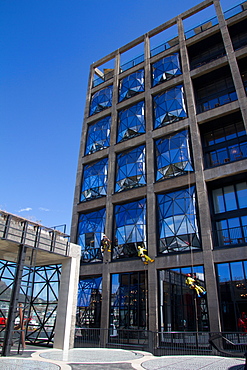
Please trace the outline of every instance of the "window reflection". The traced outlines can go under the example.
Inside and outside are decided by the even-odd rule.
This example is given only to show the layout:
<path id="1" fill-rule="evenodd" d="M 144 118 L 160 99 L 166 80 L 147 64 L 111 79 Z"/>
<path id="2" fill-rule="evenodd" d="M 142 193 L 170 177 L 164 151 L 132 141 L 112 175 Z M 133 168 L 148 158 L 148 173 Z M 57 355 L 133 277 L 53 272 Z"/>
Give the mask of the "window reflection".
<path id="1" fill-rule="evenodd" d="M 108 162 L 108 158 L 103 159 L 103 160 L 84 166 L 82 182 L 81 195 L 80 201 L 84 201 L 93 199 L 101 197 L 106 195 L 107 191 L 107 184 Z"/>
<path id="2" fill-rule="evenodd" d="M 156 181 L 162 180 L 167 178 L 184 174 L 193 171 L 192 162 L 190 154 L 189 143 L 189 137 L 188 130 L 185 130 L 178 133 L 157 140 L 155 148 L 156 148 L 156 164 L 157 168 L 156 177 Z"/>
<path id="3" fill-rule="evenodd" d="M 78 296 L 77 305 L 76 324 L 77 328 L 88 328 L 100 328 L 101 309 L 102 295 L 102 277 L 95 277 L 91 276 L 93 277 L 80 278 L 78 285 Z M 78 335 L 79 339 L 80 339 L 81 332 L 77 329 L 75 333 L 75 341 Z"/>
<path id="4" fill-rule="evenodd" d="M 155 86 L 163 82 L 182 74 L 180 65 L 179 54 L 177 53 L 173 53 L 175 54 L 166 57 L 152 64 L 152 78 L 153 78 L 152 82 L 153 86 Z"/>
<path id="5" fill-rule="evenodd" d="M 109 147 L 110 141 L 110 137 L 111 117 L 109 116 L 103 119 L 92 124 L 88 127 L 87 139 L 86 146 L 85 155 L 94 153 L 105 148 Z"/>
<path id="6" fill-rule="evenodd" d="M 215 122 L 212 126 L 213 128 L 209 131 L 203 134 L 204 142 L 205 161 L 206 167 L 212 167 L 243 159 L 247 157 L 247 140 L 246 133 L 244 127 L 243 122 L 239 122 L 227 124 L 227 119 L 225 123 L 222 119 L 222 123 Z M 220 127 L 215 129 L 214 127 L 215 125 Z M 233 117 L 232 120 L 237 119 Z"/>
<path id="7" fill-rule="evenodd" d="M 116 337 L 121 334 L 123 329 L 146 329 L 147 286 L 147 282 L 144 272 L 132 272 L 130 273 L 112 274 L 111 279 L 111 304 L 110 321 L 111 335 Z M 132 334 L 132 339 L 136 339 L 133 337 L 135 333 Z M 137 337 L 138 333 L 136 333 Z"/>
<path id="8" fill-rule="evenodd" d="M 115 237 L 113 251 L 113 259 L 123 258 L 130 257 L 137 257 L 138 246 L 146 246 L 146 199 L 141 199 L 141 200 L 133 202 L 115 206 L 115 231 L 114 233 Z"/>
<path id="9" fill-rule="evenodd" d="M 144 70 L 142 69 L 135 72 L 124 78 L 120 81 L 119 92 L 119 102 L 123 101 L 132 97 L 136 95 L 145 90 L 144 81 Z"/>
<path id="10" fill-rule="evenodd" d="M 165 253 L 190 251 L 194 249 L 200 249 L 199 233 L 198 228 L 197 221 L 195 193 L 195 185 L 189 188 L 165 194 L 160 194 L 157 196 L 158 204 L 159 239 L 159 253 Z"/>
<path id="11" fill-rule="evenodd" d="M 247 295 L 247 288 L 246 284 L 247 272 L 247 266 L 246 261 L 240 261 L 236 262 L 232 262 L 228 263 L 217 264 L 218 288 L 220 303 L 222 326 L 223 331 L 234 331 L 247 332 L 247 325 L 243 325 L 240 319 L 246 311 Z"/>
<path id="12" fill-rule="evenodd" d="M 182 84 L 177 86 L 153 97 L 154 119 L 154 127 L 155 129 L 180 120 L 186 118 L 187 116 L 185 105 L 184 93 Z"/>
<path id="13" fill-rule="evenodd" d="M 102 262 L 103 257 L 101 250 L 101 240 L 104 232 L 105 222 L 105 208 L 97 211 L 86 214 L 81 214 L 79 218 L 78 229 L 78 235 L 77 242 L 81 247 L 81 262 Z"/>
<path id="14" fill-rule="evenodd" d="M 198 326 L 199 331 L 208 331 L 209 329 L 208 315 L 207 302 L 206 298 L 198 298 L 195 291 L 187 286 L 185 282 L 188 273 L 196 277 L 201 286 L 205 287 L 204 271 L 203 266 L 190 266 L 182 268 L 168 269 L 159 271 L 160 291 L 160 298 L 159 302 L 160 308 L 160 322 L 164 324 L 161 328 L 162 333 L 168 331 L 196 331 Z M 165 343 L 166 341 L 166 336 L 161 333 L 161 341 Z"/>
<path id="15" fill-rule="evenodd" d="M 216 226 L 216 231 L 217 239 L 216 241 L 217 245 L 222 246 L 236 244 L 241 244 L 247 241 L 246 237 L 247 231 L 247 202 L 246 198 L 247 192 L 247 184 L 245 181 L 239 183 L 230 185 L 215 189 L 212 191 L 214 211 L 215 216 L 214 218 Z"/>
<path id="16" fill-rule="evenodd" d="M 146 184 L 145 171 L 145 146 L 143 145 L 133 149 L 124 152 L 117 155 L 116 183 L 115 190 L 117 192 L 145 185 Z"/>
<path id="17" fill-rule="evenodd" d="M 109 86 L 104 89 L 98 91 L 92 95 L 90 107 L 90 112 L 89 114 L 90 116 L 100 112 L 106 109 L 112 105 L 112 93 L 113 85 Z"/>
<path id="18" fill-rule="evenodd" d="M 127 140 L 131 138 L 139 135 L 143 133 L 145 133 L 145 110 L 144 101 L 142 101 L 126 109 L 120 110 L 118 116 L 118 135 L 117 142 L 121 142 Z"/>

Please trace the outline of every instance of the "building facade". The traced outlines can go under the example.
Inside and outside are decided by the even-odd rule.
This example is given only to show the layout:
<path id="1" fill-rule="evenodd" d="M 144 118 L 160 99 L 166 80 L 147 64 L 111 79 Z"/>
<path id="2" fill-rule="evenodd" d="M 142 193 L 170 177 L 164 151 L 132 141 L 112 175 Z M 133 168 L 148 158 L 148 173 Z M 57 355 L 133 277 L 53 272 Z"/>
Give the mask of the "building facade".
<path id="1" fill-rule="evenodd" d="M 76 184 L 71 235 L 71 241 L 81 245 L 81 259 L 77 321 L 77 326 L 110 329 L 108 339 L 117 337 L 121 330 L 164 332 L 179 331 L 247 331 L 247 324 L 240 324 L 240 318 L 247 310 L 246 280 L 247 276 L 247 97 L 247 1 L 223 13 L 220 0 L 206 0 L 200 4 L 170 20 L 91 65 Z M 189 273 L 208 294 L 200 296 L 185 283 Z M 202 24 L 188 29 L 189 20 L 202 13 L 211 15 Z M 125 64 L 125 55 L 143 47 L 143 53 Z M 153 262 L 144 263 L 138 252 L 144 247 Z M 164 35 L 167 41 L 157 47 L 153 47 L 157 38 Z M 102 240 L 104 233 L 111 241 L 111 246 L 102 246 Z"/>

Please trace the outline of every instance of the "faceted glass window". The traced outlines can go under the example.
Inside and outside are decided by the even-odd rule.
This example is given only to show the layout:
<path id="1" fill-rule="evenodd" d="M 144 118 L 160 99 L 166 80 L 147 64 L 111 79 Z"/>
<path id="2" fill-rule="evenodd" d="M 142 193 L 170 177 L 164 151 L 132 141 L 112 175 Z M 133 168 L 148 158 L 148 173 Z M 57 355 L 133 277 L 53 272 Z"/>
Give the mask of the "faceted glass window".
<path id="1" fill-rule="evenodd" d="M 76 318 L 76 327 L 81 327 L 85 328 L 89 327 L 100 328 L 101 307 L 102 297 L 102 277 L 90 277 L 86 278 L 79 279 L 78 288 L 77 313 Z"/>
<path id="2" fill-rule="evenodd" d="M 189 140 L 189 135 L 188 130 L 184 130 L 174 135 L 172 135 L 156 140 L 156 162 L 157 168 L 156 177 L 156 181 L 162 180 L 167 178 L 184 174 L 193 171 L 192 160 L 190 155 Z"/>
<path id="3" fill-rule="evenodd" d="M 119 111 L 118 118 L 118 135 L 117 142 L 125 141 L 126 140 L 139 135 L 143 133 L 145 133 L 145 110 L 144 101 L 142 101 L 126 109 Z"/>
<path id="4" fill-rule="evenodd" d="M 111 107 L 112 103 L 112 95 L 113 85 L 109 86 L 104 89 L 98 91 L 92 95 L 90 107 L 90 112 L 89 114 L 90 116 L 100 112 L 109 107 Z"/>
<path id="5" fill-rule="evenodd" d="M 145 340 L 147 334 L 145 330 L 147 314 L 146 310 L 147 306 L 147 296 L 146 292 L 147 282 L 147 276 L 144 271 L 139 272 L 130 272 L 111 275 L 111 303 L 110 326 L 112 330 L 110 338 L 117 335 L 122 336 L 127 329 L 131 329 L 131 341 L 135 340 L 136 338 Z M 132 329 L 138 330 L 143 330 L 136 332 Z M 126 341 L 128 340 L 126 336 Z"/>
<path id="6" fill-rule="evenodd" d="M 155 86 L 163 82 L 171 79 L 177 76 L 182 74 L 181 68 L 180 65 L 179 55 L 180 54 L 176 53 L 158 61 L 152 65 L 152 85 Z"/>
<path id="7" fill-rule="evenodd" d="M 120 81 L 119 94 L 119 102 L 132 97 L 139 93 L 144 91 L 144 70 L 142 69 L 132 74 L 131 74 Z"/>
<path id="8" fill-rule="evenodd" d="M 133 202 L 115 206 L 115 226 L 114 235 L 115 237 L 113 251 L 113 259 L 120 258 L 133 257 L 137 257 L 138 246 L 146 246 L 146 199 L 141 199 L 141 200 Z"/>
<path id="9" fill-rule="evenodd" d="M 105 208 L 97 211 L 86 214 L 81 214 L 79 218 L 77 243 L 81 246 L 81 262 L 102 262 L 101 241 L 104 232 L 105 224 Z"/>
<path id="10" fill-rule="evenodd" d="M 101 120 L 94 123 L 88 127 L 87 140 L 86 144 L 85 155 L 94 153 L 105 148 L 109 147 L 110 143 L 110 137 L 111 117 L 109 116 Z"/>
<path id="11" fill-rule="evenodd" d="M 162 93 L 157 95 L 153 97 L 154 109 L 154 127 L 155 129 L 180 120 L 186 118 L 187 116 L 185 104 L 184 93 L 182 84 L 175 87 Z"/>
<path id="12" fill-rule="evenodd" d="M 107 179 L 108 163 L 108 159 L 106 158 L 102 160 L 88 165 L 84 167 L 82 183 L 81 196 L 80 201 L 84 201 L 93 199 L 101 197 L 106 195 L 107 189 Z"/>
<path id="13" fill-rule="evenodd" d="M 157 196 L 158 204 L 159 250 L 160 253 L 165 253 L 189 251 L 193 250 L 200 249 L 200 245 L 196 211 L 195 186 L 192 186 L 188 188 L 165 194 L 161 194 Z"/>
<path id="14" fill-rule="evenodd" d="M 145 146 L 143 145 L 134 149 L 126 151 L 117 155 L 117 161 L 116 182 L 115 191 L 118 192 L 129 189 L 145 185 L 146 184 L 145 173 Z"/>

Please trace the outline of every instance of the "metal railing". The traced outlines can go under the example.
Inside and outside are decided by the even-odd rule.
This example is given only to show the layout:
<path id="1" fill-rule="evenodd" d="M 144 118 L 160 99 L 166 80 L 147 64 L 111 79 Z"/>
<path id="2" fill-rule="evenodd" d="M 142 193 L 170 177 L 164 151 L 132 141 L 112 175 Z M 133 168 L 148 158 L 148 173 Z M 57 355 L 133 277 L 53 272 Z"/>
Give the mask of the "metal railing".
<path id="1" fill-rule="evenodd" d="M 216 16 L 204 22 L 199 25 L 194 27 L 191 29 L 187 31 L 185 31 L 185 38 L 188 39 L 209 29 L 218 24 L 218 19 Z"/>
<path id="2" fill-rule="evenodd" d="M 120 66 L 120 72 L 123 72 L 143 62 L 144 60 L 144 54 L 142 54 L 133 59 L 125 63 Z"/>
<path id="3" fill-rule="evenodd" d="M 177 35 L 176 37 L 173 38 L 165 42 L 164 42 L 156 47 L 152 49 L 151 48 L 150 55 L 152 57 L 156 55 L 159 54 L 164 51 L 169 49 L 170 48 L 179 44 L 179 40 Z"/>
<path id="4" fill-rule="evenodd" d="M 74 346 L 78 348 L 111 348 L 132 349 L 144 350 L 152 353 L 158 356 L 181 355 L 222 355 L 221 353 L 212 348 L 208 341 L 211 335 L 216 334 L 209 332 L 154 332 L 147 330 L 119 329 L 83 328 L 76 328 Z M 239 346 L 232 348 L 228 348 L 234 357 L 234 350 L 242 351 L 243 343 L 247 342 L 247 333 L 227 332 L 229 333 L 222 333 L 225 337 Z"/>
<path id="5" fill-rule="evenodd" d="M 215 108 L 229 103 L 237 100 L 237 96 L 236 91 L 221 91 L 223 92 L 218 92 L 218 96 L 214 95 L 208 96 L 208 97 L 204 99 L 199 99 L 201 100 L 205 100 L 202 102 L 198 102 L 196 105 L 198 114 Z"/>
<path id="6" fill-rule="evenodd" d="M 57 230 L 45 227 L 41 225 L 8 213 L 0 210 L 0 238 L 19 244 L 22 244 L 28 247 L 40 249 L 59 254 L 64 255 L 68 255 L 69 251 L 69 236 Z"/>
<path id="7" fill-rule="evenodd" d="M 225 19 L 228 19 L 246 10 L 247 10 L 247 1 L 242 2 L 244 3 L 239 4 L 236 6 L 224 12 Z"/>
<path id="8" fill-rule="evenodd" d="M 241 227 L 229 228 L 225 229 L 221 229 L 215 230 L 214 234 L 215 236 L 215 245 L 219 246 L 236 245 L 243 244 L 247 243 L 247 226 L 243 226 Z"/>

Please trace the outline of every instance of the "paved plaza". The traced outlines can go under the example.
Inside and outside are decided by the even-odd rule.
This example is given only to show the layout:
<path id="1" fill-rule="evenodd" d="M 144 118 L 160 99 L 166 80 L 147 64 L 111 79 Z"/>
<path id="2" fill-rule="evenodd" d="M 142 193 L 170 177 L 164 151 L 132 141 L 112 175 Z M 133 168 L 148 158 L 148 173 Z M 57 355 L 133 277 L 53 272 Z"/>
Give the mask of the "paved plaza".
<path id="1" fill-rule="evenodd" d="M 23 369 L 27 370 L 31 369 L 36 370 L 130 370 L 134 369 L 139 370 L 157 370 L 161 369 L 172 370 L 197 370 L 201 369 L 206 370 L 243 370 L 245 361 L 243 358 L 228 358 L 216 356 L 163 356 L 157 357 L 147 352 L 131 350 L 111 349 L 87 348 L 77 348 L 66 351 L 52 349 L 28 348 L 22 354 L 14 357 L 0 357 L 0 369 L 11 370 Z"/>

